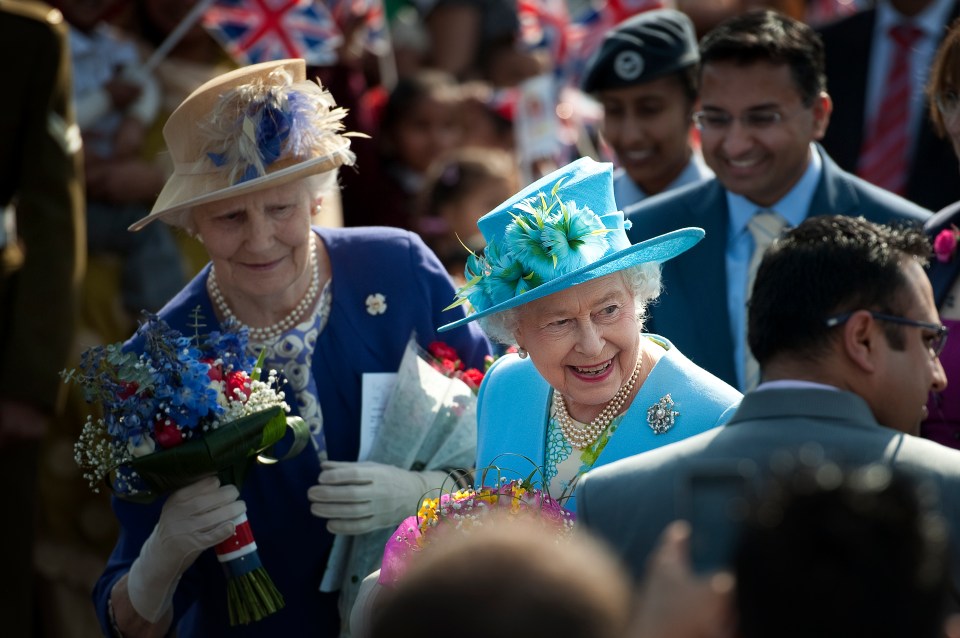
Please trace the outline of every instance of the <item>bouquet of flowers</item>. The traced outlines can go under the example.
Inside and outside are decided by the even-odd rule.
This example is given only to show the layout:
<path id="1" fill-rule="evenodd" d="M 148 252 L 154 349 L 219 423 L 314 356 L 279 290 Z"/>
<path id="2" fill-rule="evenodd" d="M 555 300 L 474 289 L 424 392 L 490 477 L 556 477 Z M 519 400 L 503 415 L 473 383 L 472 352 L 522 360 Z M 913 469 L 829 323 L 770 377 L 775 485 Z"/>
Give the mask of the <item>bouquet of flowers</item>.
<path id="1" fill-rule="evenodd" d="M 417 514 L 404 520 L 386 543 L 378 583 L 390 587 L 398 582 L 417 554 L 427 549 L 443 533 L 469 533 L 471 529 L 482 527 L 490 515 L 524 516 L 537 521 L 556 538 L 563 538 L 573 529 L 575 515 L 533 483 L 532 478 L 540 469 L 536 469 L 530 477 L 510 480 L 499 476 L 493 485 L 442 493 L 436 498 L 423 498 Z"/>
<path id="2" fill-rule="evenodd" d="M 144 503 L 216 473 L 222 482 L 240 485 L 255 459 L 264 464 L 281 461 L 266 454 L 292 428 L 294 440 L 283 459 L 300 453 L 310 438 L 303 420 L 285 416 L 289 409 L 272 370 L 265 381 L 261 379 L 262 354 L 259 361 L 247 354 L 247 330 L 230 323 L 222 330 L 201 335 L 202 323 L 198 309 L 192 315 L 193 336 L 185 336 L 154 315 L 147 315 L 136 336 L 142 341 L 142 352 L 124 349 L 121 343 L 95 347 L 84 352 L 78 368 L 62 372 L 65 381 L 78 384 L 86 400 L 100 407 L 100 417 L 89 416 L 75 447 L 75 458 L 95 492 L 104 483 L 120 498 Z M 282 609 L 284 602 L 257 556 L 256 546 L 245 515 L 237 523 L 235 535 L 214 548 L 228 578 L 228 599 L 231 624 L 246 624 Z"/>
<path id="3" fill-rule="evenodd" d="M 476 394 L 486 373 L 498 357 L 490 355 L 485 355 L 483 370 L 475 368 L 466 368 L 455 349 L 444 342 L 434 341 L 428 345 L 427 358 L 433 367 L 448 377 L 460 379 Z M 512 346 L 506 352 L 515 352 L 516 348 Z"/>

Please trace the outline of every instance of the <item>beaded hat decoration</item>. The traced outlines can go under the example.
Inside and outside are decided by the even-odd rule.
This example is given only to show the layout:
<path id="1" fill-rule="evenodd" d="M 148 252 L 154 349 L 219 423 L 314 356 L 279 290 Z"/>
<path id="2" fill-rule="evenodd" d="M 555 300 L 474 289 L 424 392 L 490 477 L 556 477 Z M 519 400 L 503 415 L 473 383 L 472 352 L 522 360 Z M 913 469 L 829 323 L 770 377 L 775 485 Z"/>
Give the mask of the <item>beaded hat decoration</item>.
<path id="1" fill-rule="evenodd" d="M 612 165 L 586 157 L 577 160 L 531 184 L 479 220 L 478 227 L 487 243 L 483 253 L 469 255 L 465 270 L 466 284 L 458 290 L 452 308 L 467 303 L 476 312 L 439 328 L 443 332 L 488 315 L 526 303 L 565 289 L 642 263 L 666 261 L 688 250 L 703 238 L 705 232 L 699 228 L 683 228 L 631 245 L 626 233 L 631 224 L 616 207 L 613 194 Z"/>
<path id="2" fill-rule="evenodd" d="M 298 58 L 248 66 L 217 77 L 198 88 L 173 112 L 164 127 L 163 135 L 174 165 L 174 171 L 159 195 L 150 214 L 131 225 L 129 230 L 138 230 L 155 220 L 195 206 L 275 187 L 310 175 L 329 171 L 354 161 L 347 133 L 343 133 L 343 119 L 347 110 L 337 106 L 331 94 L 316 82 L 306 81 L 306 63 Z"/>

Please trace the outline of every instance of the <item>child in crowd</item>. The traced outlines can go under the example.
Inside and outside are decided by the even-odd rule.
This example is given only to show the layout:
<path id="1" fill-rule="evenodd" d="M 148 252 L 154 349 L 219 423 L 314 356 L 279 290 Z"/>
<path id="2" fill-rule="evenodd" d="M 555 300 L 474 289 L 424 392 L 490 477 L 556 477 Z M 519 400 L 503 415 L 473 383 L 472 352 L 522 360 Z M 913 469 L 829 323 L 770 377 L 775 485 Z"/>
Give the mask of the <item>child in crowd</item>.
<path id="1" fill-rule="evenodd" d="M 505 151 L 475 147 L 464 147 L 453 152 L 445 158 L 434 163 L 429 170 L 421 198 L 420 233 L 445 266 L 457 285 L 464 285 L 464 269 L 467 254 L 464 250 L 464 246 L 475 252 L 482 250 L 485 243 L 477 227 L 477 220 L 507 199 L 519 188 L 517 169 L 513 156 Z"/>
<path id="2" fill-rule="evenodd" d="M 432 161 L 444 155 L 460 144 L 458 109 L 460 97 L 459 88 L 453 76 L 434 70 L 425 70 L 400 79 L 388 96 L 372 140 L 357 140 L 355 147 L 358 171 L 344 171 L 342 175 L 344 182 L 343 196 L 344 218 L 346 226 L 383 225 L 416 230 L 416 200 L 423 187 L 425 175 Z"/>
<path id="3" fill-rule="evenodd" d="M 140 71 L 139 55 L 133 40 L 103 19 L 117 6 L 115 0 L 56 0 L 56 4 L 70 25 L 70 43 L 76 113 L 85 150 L 88 249 L 91 255 L 104 254 L 119 256 L 123 261 L 121 269 L 121 294 L 124 311 L 134 317 L 142 310 L 158 311 L 185 283 L 178 249 L 168 227 L 161 224 L 145 233 L 129 233 L 127 227 L 148 212 L 147 202 L 118 201 L 116 185 L 109 184 L 113 167 L 139 158 L 147 129 L 153 124 L 160 107 L 160 91 L 154 78 Z"/>

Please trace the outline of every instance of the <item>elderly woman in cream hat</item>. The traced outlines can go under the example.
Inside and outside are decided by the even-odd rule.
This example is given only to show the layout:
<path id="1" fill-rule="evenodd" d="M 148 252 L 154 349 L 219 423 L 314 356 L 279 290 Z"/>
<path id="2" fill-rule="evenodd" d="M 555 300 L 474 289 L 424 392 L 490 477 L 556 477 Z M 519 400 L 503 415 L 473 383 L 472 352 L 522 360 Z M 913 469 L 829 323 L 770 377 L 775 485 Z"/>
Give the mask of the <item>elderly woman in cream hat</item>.
<path id="1" fill-rule="evenodd" d="M 120 538 L 93 593 L 103 629 L 127 635 L 164 635 L 173 628 L 179 636 L 215 636 L 227 634 L 226 581 L 212 552 L 203 551 L 233 534 L 233 519 L 248 509 L 256 521 L 258 553 L 286 602 L 284 609 L 238 631 L 244 635 L 338 635 L 340 623 L 335 594 L 318 591 L 335 532 L 354 534 L 397 525 L 411 502 L 446 478 L 443 472 L 417 472 L 371 463 L 356 463 L 360 437 L 361 383 L 364 373 L 396 372 L 412 333 L 424 344 L 431 342 L 454 290 L 440 263 L 414 234 L 392 229 L 330 229 L 310 226 L 326 192 L 336 187 L 336 168 L 354 161 L 340 123 L 344 113 L 317 83 L 306 81 L 303 60 L 285 60 L 243 68 L 210 81 L 191 94 L 169 118 L 163 133 L 176 168 L 149 215 L 130 227 L 133 231 L 159 219 L 185 229 L 200 238 L 212 262 L 159 313 L 172 327 L 186 333 L 197 308 L 210 331 L 231 318 L 248 327 L 253 350 L 266 349 L 267 366 L 283 373 L 287 403 L 309 424 L 314 449 L 267 470 L 251 472 L 241 491 L 208 478 L 172 494 L 166 501 L 146 506 L 118 500 L 113 504 L 121 526 Z M 478 330 L 464 329 L 445 338 L 469 365 L 480 365 L 490 346 Z M 340 484 L 349 485 L 351 497 L 331 514 L 311 503 L 306 493 L 322 476 L 338 475 L 330 489 L 334 501 Z"/>

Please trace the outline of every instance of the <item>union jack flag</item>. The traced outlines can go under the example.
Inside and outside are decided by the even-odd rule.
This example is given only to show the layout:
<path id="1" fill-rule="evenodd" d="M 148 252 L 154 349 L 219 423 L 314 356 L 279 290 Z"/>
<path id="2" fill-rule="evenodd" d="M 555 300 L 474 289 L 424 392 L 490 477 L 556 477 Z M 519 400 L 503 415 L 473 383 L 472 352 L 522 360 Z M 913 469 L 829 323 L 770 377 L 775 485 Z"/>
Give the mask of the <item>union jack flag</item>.
<path id="1" fill-rule="evenodd" d="M 244 65 L 289 58 L 304 58 L 308 65 L 331 65 L 337 61 L 336 48 L 342 43 L 342 36 L 334 20 L 323 3 L 312 0 L 217 0 L 204 15 L 203 24 L 233 59 Z"/>
<path id="2" fill-rule="evenodd" d="M 364 45 L 371 52 L 381 56 L 390 49 L 390 40 L 382 0 L 326 0 L 326 5 L 336 22 L 345 33 L 354 21 L 360 21 L 364 27 L 364 31 L 361 37 Z"/>

